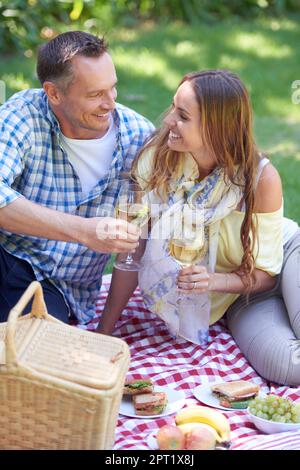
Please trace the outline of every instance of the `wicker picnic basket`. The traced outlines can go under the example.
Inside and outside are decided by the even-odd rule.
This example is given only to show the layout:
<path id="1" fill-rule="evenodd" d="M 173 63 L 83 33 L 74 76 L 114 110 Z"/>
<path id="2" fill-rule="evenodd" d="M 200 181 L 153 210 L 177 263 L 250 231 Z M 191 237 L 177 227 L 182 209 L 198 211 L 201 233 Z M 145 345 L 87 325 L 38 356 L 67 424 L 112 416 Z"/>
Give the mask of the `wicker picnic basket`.
<path id="1" fill-rule="evenodd" d="M 41 286 L 38 282 L 32 282 L 10 314 L 7 323 L 0 323 L 0 449 L 111 449 L 114 443 L 116 425 L 125 376 L 128 369 L 130 356 L 127 344 L 122 340 L 86 331 L 64 324 L 47 313 Z M 30 314 L 18 318 L 32 297 L 33 301 Z"/>

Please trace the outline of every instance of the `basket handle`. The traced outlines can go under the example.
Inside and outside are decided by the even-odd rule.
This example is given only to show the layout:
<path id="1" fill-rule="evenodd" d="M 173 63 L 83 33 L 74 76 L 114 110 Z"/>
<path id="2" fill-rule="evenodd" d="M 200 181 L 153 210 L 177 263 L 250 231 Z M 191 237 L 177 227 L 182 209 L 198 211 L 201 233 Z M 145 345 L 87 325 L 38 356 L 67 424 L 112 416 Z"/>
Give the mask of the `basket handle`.
<path id="1" fill-rule="evenodd" d="M 122 350 L 120 351 L 113 356 L 110 360 L 110 362 L 114 364 L 115 363 L 123 357 L 124 353 L 124 351 Z"/>
<path id="2" fill-rule="evenodd" d="M 7 325 L 6 344 L 6 361 L 7 365 L 17 365 L 17 356 L 15 344 L 15 336 L 17 320 L 33 296 L 34 296 L 32 307 L 29 317 L 34 317 L 38 318 L 51 319 L 50 315 L 48 314 L 46 306 L 44 300 L 43 293 L 41 285 L 38 281 L 35 281 L 30 284 L 17 303 L 11 310 L 9 314 Z"/>

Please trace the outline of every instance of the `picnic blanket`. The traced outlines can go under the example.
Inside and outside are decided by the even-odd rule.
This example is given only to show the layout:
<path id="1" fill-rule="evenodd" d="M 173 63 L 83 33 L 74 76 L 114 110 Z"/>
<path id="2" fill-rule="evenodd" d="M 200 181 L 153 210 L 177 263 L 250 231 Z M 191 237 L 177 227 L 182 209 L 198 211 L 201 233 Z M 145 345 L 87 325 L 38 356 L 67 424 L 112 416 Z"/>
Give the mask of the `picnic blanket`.
<path id="1" fill-rule="evenodd" d="M 201 404 L 193 395 L 193 391 L 198 385 L 218 380 L 253 380 L 261 386 L 262 393 L 273 393 L 296 400 L 300 401 L 300 388 L 291 388 L 267 382 L 259 376 L 247 361 L 236 344 L 227 328 L 224 319 L 210 327 L 210 340 L 206 348 L 188 342 L 182 339 L 173 339 L 168 332 L 163 322 L 154 314 L 145 309 L 139 289 L 137 289 L 117 325 L 115 335 L 126 341 L 130 348 L 131 356 L 131 363 L 128 375 L 137 378 L 145 375 L 151 377 L 157 386 L 165 386 L 184 391 L 187 405 L 196 404 Z M 242 410 L 222 411 L 230 420 L 231 432 L 232 450 L 253 449 L 300 449 L 300 432 L 266 435 L 257 430 L 247 416 L 247 412 Z M 131 418 L 119 415 L 116 433 L 115 450 L 149 449 L 147 438 L 151 432 L 165 424 L 174 424 L 174 415 L 153 419 Z M 105 302 L 110 281 L 110 275 L 104 277 L 102 287 L 97 304 L 97 317 L 100 313 Z M 87 328 L 92 330 L 100 320 L 96 317 Z"/>

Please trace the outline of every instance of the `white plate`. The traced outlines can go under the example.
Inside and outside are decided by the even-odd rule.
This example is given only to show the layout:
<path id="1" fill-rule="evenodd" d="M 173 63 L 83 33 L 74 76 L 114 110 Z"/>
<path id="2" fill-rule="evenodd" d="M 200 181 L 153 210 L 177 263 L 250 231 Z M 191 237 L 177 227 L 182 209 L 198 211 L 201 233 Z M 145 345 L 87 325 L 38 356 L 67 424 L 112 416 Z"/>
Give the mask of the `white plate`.
<path id="1" fill-rule="evenodd" d="M 155 392 L 165 392 L 167 395 L 168 403 L 166 409 L 160 414 L 148 416 L 141 416 L 136 414 L 133 404 L 132 397 L 130 396 L 123 397 L 120 407 L 119 413 L 125 416 L 137 418 L 148 419 L 156 418 L 166 416 L 172 414 L 176 412 L 184 406 L 185 402 L 185 395 L 183 391 L 174 390 L 170 388 L 164 387 L 155 387 Z"/>
<path id="2" fill-rule="evenodd" d="M 223 380 L 219 380 L 214 382 L 210 382 L 200 385 L 193 390 L 193 393 L 196 399 L 205 404 L 215 408 L 231 411 L 239 411 L 240 409 L 239 410 L 222 406 L 219 401 L 218 397 L 214 396 L 211 387 L 216 384 L 222 383 L 226 382 Z M 247 410 L 247 406 L 246 408 L 240 410 Z"/>

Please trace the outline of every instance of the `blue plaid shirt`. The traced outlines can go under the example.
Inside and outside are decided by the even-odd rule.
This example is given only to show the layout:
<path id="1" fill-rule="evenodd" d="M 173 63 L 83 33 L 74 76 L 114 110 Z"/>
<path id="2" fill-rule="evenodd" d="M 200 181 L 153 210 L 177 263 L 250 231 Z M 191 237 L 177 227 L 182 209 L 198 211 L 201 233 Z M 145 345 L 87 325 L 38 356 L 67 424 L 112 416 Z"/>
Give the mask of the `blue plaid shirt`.
<path id="1" fill-rule="evenodd" d="M 133 160 L 141 146 L 153 131 L 153 126 L 149 121 L 129 108 L 117 104 L 113 114 L 114 122 L 117 130 L 116 143 L 109 174 L 99 182 L 85 198 L 82 193 L 80 182 L 61 144 L 59 124 L 49 105 L 47 97 L 42 89 L 32 89 L 17 93 L 0 108 L 0 209 L 22 196 L 31 201 L 55 210 L 84 217 L 93 217 L 99 215 L 99 208 L 112 207 L 115 203 L 118 192 L 118 179 L 120 172 L 129 171 Z M 80 323 L 86 323 L 94 316 L 96 299 L 101 285 L 102 274 L 110 255 L 93 252 L 81 244 L 43 239 L 38 237 L 18 235 L 0 229 L 0 245 L 10 253 L 30 263 L 38 280 L 48 279 L 62 292 L 71 312 L 76 316 Z"/>

